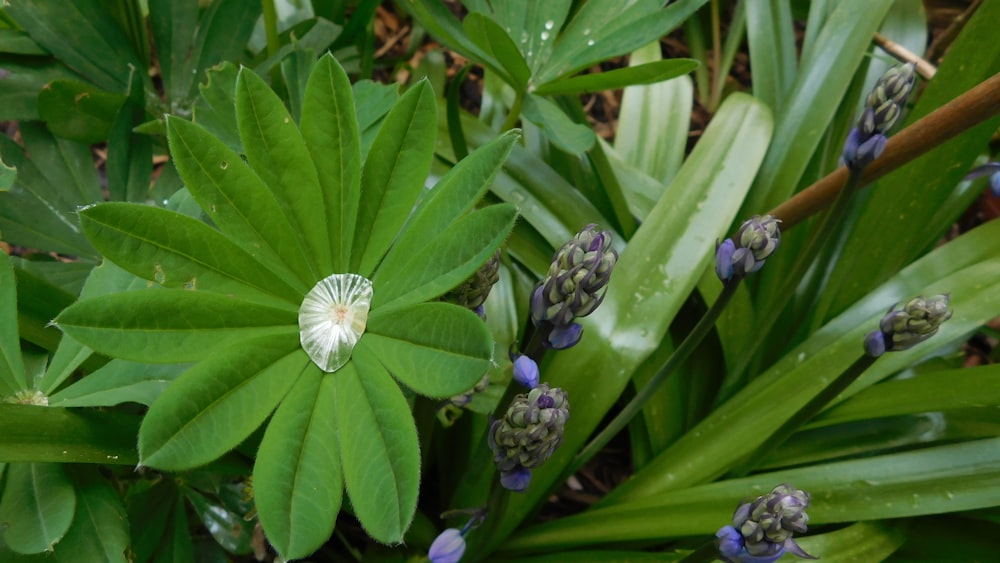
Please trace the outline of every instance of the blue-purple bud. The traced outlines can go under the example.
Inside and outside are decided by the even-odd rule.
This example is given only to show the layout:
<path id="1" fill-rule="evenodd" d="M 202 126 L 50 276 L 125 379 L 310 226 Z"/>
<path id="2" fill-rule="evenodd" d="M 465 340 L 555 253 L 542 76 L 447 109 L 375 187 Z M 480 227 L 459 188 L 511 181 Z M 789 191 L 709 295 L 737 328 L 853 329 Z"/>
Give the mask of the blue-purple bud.
<path id="1" fill-rule="evenodd" d="M 582 337 L 583 327 L 577 323 L 571 323 L 570 326 L 553 328 L 548 337 L 547 344 L 551 349 L 558 350 L 562 350 L 567 349 L 577 344 Z"/>
<path id="2" fill-rule="evenodd" d="M 743 223 L 735 236 L 716 246 L 716 273 L 721 281 L 726 282 L 733 278 L 742 278 L 761 269 L 767 258 L 779 247 L 781 236 L 779 225 L 781 221 L 770 215 L 755 216 Z"/>
<path id="3" fill-rule="evenodd" d="M 526 491 L 531 482 L 531 470 L 523 467 L 519 467 L 509 471 L 501 471 L 500 476 L 501 485 L 506 489 L 518 493 Z"/>
<path id="4" fill-rule="evenodd" d="M 989 162 L 977 167 L 968 173 L 962 180 L 971 181 L 984 176 L 989 176 L 988 182 L 993 196 L 1000 197 L 1000 162 Z"/>
<path id="5" fill-rule="evenodd" d="M 854 170 L 861 170 L 870 164 L 883 152 L 887 141 L 886 134 L 892 127 L 902 114 L 902 110 L 914 86 L 916 77 L 914 63 L 909 63 L 891 68 L 879 79 L 866 100 L 864 109 L 856 125 L 850 132 L 845 142 L 841 158 L 845 165 Z"/>
<path id="6" fill-rule="evenodd" d="M 464 554 L 466 544 L 461 530 L 453 528 L 449 528 L 440 533 L 432 544 L 429 550 L 428 555 L 429 560 L 433 563 L 458 563 Z"/>
<path id="7" fill-rule="evenodd" d="M 531 389 L 537 386 L 539 382 L 539 369 L 537 363 L 532 359 L 525 355 L 518 355 L 513 362 L 513 379 L 523 386 Z"/>

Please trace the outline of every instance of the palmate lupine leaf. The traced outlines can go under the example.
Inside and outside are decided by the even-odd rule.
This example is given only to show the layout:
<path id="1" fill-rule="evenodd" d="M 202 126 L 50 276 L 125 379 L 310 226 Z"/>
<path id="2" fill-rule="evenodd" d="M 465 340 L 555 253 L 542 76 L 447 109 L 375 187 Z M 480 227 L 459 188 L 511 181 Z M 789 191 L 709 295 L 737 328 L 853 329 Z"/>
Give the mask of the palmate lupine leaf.
<path id="1" fill-rule="evenodd" d="M 41 553 L 60 540 L 70 527 L 77 501 L 76 493 L 62 465 L 54 463 L 12 463 L 6 468 L 2 501 L 0 505 L 0 520 L 6 524 L 2 541 L 13 551 L 24 554 Z"/>
<path id="2" fill-rule="evenodd" d="M 264 528 L 284 557 L 304 557 L 330 534 L 339 506 L 339 475 L 330 460 L 344 459 L 343 480 L 359 520 L 372 537 L 386 543 L 400 542 L 414 514 L 419 482 L 419 451 L 414 423 L 396 377 L 408 387 L 440 398 L 471 388 L 488 368 L 494 347 L 487 327 L 473 312 L 443 303 L 428 303 L 459 284 L 492 255 L 511 230 L 517 213 L 508 203 L 471 211 L 506 158 L 515 134 L 475 154 L 441 184 L 442 197 L 428 197 L 413 214 L 432 157 L 435 122 L 433 95 L 425 83 L 412 88 L 385 118 L 362 170 L 352 92 L 338 63 L 327 55 L 316 66 L 306 86 L 302 133 L 272 91 L 250 70 L 243 69 L 236 80 L 236 116 L 248 163 L 198 125 L 170 117 L 168 134 L 179 174 L 219 231 L 175 212 L 103 204 L 86 211 L 94 220 L 88 230 L 111 260 L 148 279 L 151 288 L 83 299 L 63 312 L 56 321 L 72 337 L 103 354 L 139 362 L 195 362 L 151 406 L 139 433 L 140 463 L 164 470 L 188 469 L 212 461 L 245 440 L 276 408 L 275 427 L 265 431 L 264 458 L 258 465 L 264 483 L 288 494 L 265 492 L 259 507 Z M 303 349 L 300 338 L 304 288 L 341 272 L 352 262 L 375 280 L 372 307 L 352 359 L 349 348 L 332 372 L 322 374 Z M 411 215 L 403 250 L 382 270 L 380 264 Z M 319 484 L 332 490 L 321 508 L 304 500 Z M 131 392 L 112 382 L 94 385 L 112 397 Z M 326 441 L 324 428 L 343 428 L 340 443 Z"/>

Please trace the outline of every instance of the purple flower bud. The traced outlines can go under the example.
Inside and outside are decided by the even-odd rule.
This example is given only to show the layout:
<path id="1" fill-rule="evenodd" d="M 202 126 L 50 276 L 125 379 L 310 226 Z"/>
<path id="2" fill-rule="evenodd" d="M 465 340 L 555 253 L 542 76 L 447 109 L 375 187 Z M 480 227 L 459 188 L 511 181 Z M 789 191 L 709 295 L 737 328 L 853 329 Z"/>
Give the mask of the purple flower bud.
<path id="1" fill-rule="evenodd" d="M 537 386 L 539 382 L 539 369 L 537 363 L 529 357 L 525 355 L 518 355 L 513 363 L 513 377 L 515 381 L 524 386 L 531 389 Z"/>
<path id="2" fill-rule="evenodd" d="M 992 194 L 996 197 L 1000 197 L 1000 171 L 993 173 L 990 177 L 989 181 L 991 188 Z"/>
<path id="3" fill-rule="evenodd" d="M 727 239 L 722 243 L 717 245 L 716 254 L 716 273 L 720 280 L 725 282 L 732 278 L 733 272 L 733 255 L 736 250 L 735 244 L 732 239 Z"/>
<path id="4" fill-rule="evenodd" d="M 573 323 L 565 327 L 557 327 L 552 330 L 548 337 L 548 343 L 549 347 L 555 350 L 561 350 L 569 348 L 573 346 L 579 342 L 582 336 L 583 326 L 577 323 Z"/>
<path id="5" fill-rule="evenodd" d="M 428 557 L 432 563 L 456 563 L 460 561 L 464 553 L 466 546 L 462 531 L 454 528 L 449 528 L 440 533 L 432 544 L 428 553 Z"/>
<path id="6" fill-rule="evenodd" d="M 523 467 L 519 467 L 509 471 L 501 471 L 500 478 L 501 485 L 506 489 L 515 492 L 524 492 L 529 486 L 531 478 L 531 470 Z"/>
<path id="7" fill-rule="evenodd" d="M 875 330 L 866 335 L 864 343 L 864 348 L 867 355 L 875 358 L 879 357 L 885 353 L 886 349 L 884 336 L 881 330 Z"/>

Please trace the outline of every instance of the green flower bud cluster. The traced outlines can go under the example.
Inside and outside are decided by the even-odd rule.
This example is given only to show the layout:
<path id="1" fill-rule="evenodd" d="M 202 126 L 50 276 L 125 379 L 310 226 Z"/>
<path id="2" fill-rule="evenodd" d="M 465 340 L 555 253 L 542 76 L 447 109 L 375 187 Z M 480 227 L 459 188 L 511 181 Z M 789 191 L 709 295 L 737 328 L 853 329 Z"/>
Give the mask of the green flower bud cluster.
<path id="1" fill-rule="evenodd" d="M 482 377 L 478 383 L 472 388 L 462 394 L 451 397 L 448 401 L 451 405 L 459 408 L 463 408 L 470 404 L 475 394 L 484 392 L 489 387 L 489 373 L 487 372 Z"/>
<path id="2" fill-rule="evenodd" d="M 485 302 L 492 288 L 499 281 L 500 249 L 485 263 L 469 278 L 443 296 L 441 299 L 477 311 Z"/>
<path id="3" fill-rule="evenodd" d="M 531 312 L 533 321 L 537 324 L 545 319 L 557 327 L 568 327 L 576 317 L 583 317 L 594 311 L 603 300 L 607 284 L 619 255 L 611 246 L 612 240 L 610 233 L 602 231 L 593 223 L 585 227 L 572 239 L 563 245 L 555 254 L 545 278 L 532 295 Z"/>
<path id="4" fill-rule="evenodd" d="M 719 551 L 723 560 L 731 562 L 774 562 L 787 552 L 803 558 L 816 559 L 800 548 L 793 538 L 794 534 L 806 533 L 809 518 L 805 511 L 811 501 L 808 493 L 785 484 L 774 488 L 769 494 L 760 496 L 752 501 L 741 503 L 734 513 L 732 525 L 723 527 L 717 534 Z"/>
<path id="5" fill-rule="evenodd" d="M 864 341 L 867 354 L 876 358 L 886 351 L 899 351 L 906 350 L 932 337 L 943 323 L 952 317 L 952 311 L 948 309 L 949 303 L 949 294 L 941 294 L 925 298 L 921 296 L 913 298 L 900 308 L 892 307 L 881 320 L 879 330 L 869 333 Z"/>
<path id="6" fill-rule="evenodd" d="M 866 104 L 866 108 L 871 111 L 865 111 L 859 124 L 863 133 L 869 135 L 876 132 L 885 134 L 897 121 L 915 83 L 915 64 L 909 63 L 889 69 L 879 80 L 869 94 Z"/>
<path id="7" fill-rule="evenodd" d="M 716 247 L 716 272 L 721 281 L 725 282 L 734 277 L 742 278 L 749 274 L 759 270 L 778 247 L 781 239 L 779 226 L 780 220 L 770 215 L 760 216 L 755 216 L 744 222 L 733 239 L 727 239 Z"/>
<path id="8" fill-rule="evenodd" d="M 565 424 L 569 417 L 569 405 L 566 392 L 559 388 L 550 389 L 547 384 L 542 383 L 526 394 L 520 394 L 515 397 L 503 417 L 492 422 L 488 436 L 489 444 L 494 454 L 494 460 L 498 469 L 502 472 L 509 472 L 536 467 L 548 459 L 561 442 Z"/>

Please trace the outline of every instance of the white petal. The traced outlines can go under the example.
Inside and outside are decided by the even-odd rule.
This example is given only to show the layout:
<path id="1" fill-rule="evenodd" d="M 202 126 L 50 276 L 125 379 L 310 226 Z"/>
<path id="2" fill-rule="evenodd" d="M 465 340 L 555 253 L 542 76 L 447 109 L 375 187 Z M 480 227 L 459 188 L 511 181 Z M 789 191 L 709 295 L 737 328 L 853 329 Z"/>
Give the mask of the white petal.
<path id="1" fill-rule="evenodd" d="M 334 274 L 318 282 L 304 298 L 299 311 L 300 342 L 314 363 L 326 372 L 333 372 L 347 363 L 356 344 L 365 330 L 373 292 L 371 281 L 357 274 Z"/>

